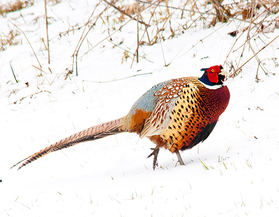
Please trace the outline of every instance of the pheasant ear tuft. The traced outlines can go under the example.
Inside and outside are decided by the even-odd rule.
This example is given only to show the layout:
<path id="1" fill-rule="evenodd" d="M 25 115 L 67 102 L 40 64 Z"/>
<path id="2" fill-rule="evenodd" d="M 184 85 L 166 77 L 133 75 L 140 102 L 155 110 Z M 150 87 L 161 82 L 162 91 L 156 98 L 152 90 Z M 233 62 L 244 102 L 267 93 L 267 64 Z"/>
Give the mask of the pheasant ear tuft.
<path id="1" fill-rule="evenodd" d="M 200 69 L 200 71 L 205 71 L 209 69 L 210 68 L 204 68 Z"/>

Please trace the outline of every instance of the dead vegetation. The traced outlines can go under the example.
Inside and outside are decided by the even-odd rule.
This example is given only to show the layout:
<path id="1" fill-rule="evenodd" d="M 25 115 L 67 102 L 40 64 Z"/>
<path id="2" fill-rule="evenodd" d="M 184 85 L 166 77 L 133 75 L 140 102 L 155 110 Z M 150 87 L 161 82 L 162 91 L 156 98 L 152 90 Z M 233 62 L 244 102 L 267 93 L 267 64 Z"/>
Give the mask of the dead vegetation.
<path id="1" fill-rule="evenodd" d="M 12 2 L 14 3 L 9 3 L 0 5 L 0 15 L 4 16 L 8 13 L 20 10 L 24 8 L 32 6 L 34 4 L 34 0 L 18 0 L 16 1 Z"/>
<path id="2" fill-rule="evenodd" d="M 60 32 L 58 36 L 60 39 L 70 34 L 80 31 L 81 35 L 74 52 L 72 55 L 73 60 L 71 65 L 64 74 L 68 74 L 69 71 L 78 75 L 78 64 L 79 60 L 104 41 L 112 42 L 113 48 L 118 48 L 123 50 L 123 56 L 120 58 L 122 63 L 130 59 L 132 63 L 143 59 L 149 61 L 143 56 L 139 55 L 139 49 L 143 46 L 151 46 L 160 42 L 174 38 L 185 33 L 188 29 L 197 27 L 208 28 L 214 27 L 219 23 L 225 23 L 237 21 L 242 21 L 244 27 L 238 28 L 227 34 L 236 39 L 229 52 L 224 62 L 230 70 L 232 76 L 238 75 L 245 64 L 242 60 L 244 52 L 248 49 L 253 52 L 252 58 L 256 59 L 258 63 L 258 68 L 269 74 L 258 54 L 266 47 L 255 47 L 252 41 L 263 40 L 260 35 L 270 33 L 279 27 L 279 1 L 273 0 L 257 0 L 247 1 L 243 0 L 235 1 L 213 0 L 198 1 L 198 0 L 175 1 L 165 0 L 139 0 L 133 1 L 107 0 L 99 0 L 88 19 L 86 23 L 80 23 L 71 27 L 66 31 Z M 125 37 L 120 41 L 113 38 L 128 25 L 133 22 L 137 29 L 137 36 L 134 40 L 138 43 L 135 50 L 131 50 L 122 46 L 125 42 Z M 106 26 L 107 36 L 95 44 L 92 44 L 85 53 L 79 54 L 80 49 L 84 42 L 89 40 L 87 38 L 91 31 L 93 32 L 96 25 L 100 21 Z M 0 6 L 0 14 L 4 15 L 12 11 L 19 10 L 34 4 L 33 0 L 26 1 L 18 0 L 16 3 Z M 15 39 L 19 32 L 12 31 L 7 35 L 2 35 L 0 39 L 1 50 L 5 50 L 7 46 L 14 45 L 21 43 Z M 241 50 L 241 54 L 239 60 L 230 60 L 230 56 L 233 52 Z M 48 0 L 48 5 L 53 5 L 58 3 L 62 0 Z M 277 37 L 269 40 L 265 39 L 264 44 L 267 46 L 274 41 Z M 236 43 L 244 37 L 246 41 L 240 46 Z M 172 63 L 164 63 L 167 66 Z"/>
<path id="3" fill-rule="evenodd" d="M 2 51 L 6 50 L 8 46 L 12 46 L 20 44 L 22 42 L 16 37 L 20 34 L 18 33 L 20 32 L 11 30 L 10 31 L 7 35 L 3 34 L 0 34 L 0 51 Z"/>
<path id="4" fill-rule="evenodd" d="M 128 59 L 132 59 L 132 65 L 135 60 L 143 59 L 144 57 L 139 56 L 139 50 L 141 46 L 151 46 L 159 42 L 173 38 L 183 34 L 190 28 L 200 27 L 207 28 L 213 27 L 218 23 L 226 23 L 236 21 L 242 21 L 246 27 L 242 28 L 238 28 L 232 32 L 227 32 L 230 36 L 235 37 L 235 42 L 244 37 L 246 38 L 245 42 L 239 47 L 235 48 L 236 42 L 231 48 L 224 62 L 230 69 L 231 76 L 235 76 L 241 72 L 241 68 L 248 62 L 243 63 L 242 58 L 246 49 L 252 50 L 253 54 L 249 61 L 254 58 L 258 61 L 259 67 L 267 74 L 270 72 L 265 68 L 262 60 L 258 57 L 258 53 L 266 47 L 256 47 L 250 42 L 259 38 L 259 34 L 266 34 L 272 32 L 279 27 L 279 2 L 270 0 L 248 1 L 241 0 L 228 3 L 223 0 L 209 0 L 205 1 L 189 0 L 174 5 L 170 0 L 140 0 L 130 3 L 123 1 L 116 0 L 112 1 L 106 0 L 101 0 L 107 4 L 106 11 L 110 11 L 110 16 L 106 16 L 104 11 L 94 17 L 94 21 L 90 18 L 87 24 L 90 32 L 98 19 L 105 20 L 109 37 L 104 39 L 112 43 L 114 47 L 121 48 L 123 41 L 116 43 L 113 39 L 113 35 L 117 32 L 122 30 L 131 21 L 135 22 L 137 26 L 137 47 L 134 52 L 124 49 L 121 61 L 123 64 Z M 239 60 L 233 62 L 229 60 L 230 54 L 242 48 L 242 51 Z M 72 67 L 72 71 L 78 71 L 77 63 L 79 59 L 77 51 L 73 56 L 76 67 Z M 274 41 L 277 37 L 272 40 L 264 43 L 268 45 Z M 80 47 L 85 38 L 84 37 L 78 47 Z M 86 54 L 96 46 L 92 46 Z M 165 64 L 167 67 L 170 63 Z"/>

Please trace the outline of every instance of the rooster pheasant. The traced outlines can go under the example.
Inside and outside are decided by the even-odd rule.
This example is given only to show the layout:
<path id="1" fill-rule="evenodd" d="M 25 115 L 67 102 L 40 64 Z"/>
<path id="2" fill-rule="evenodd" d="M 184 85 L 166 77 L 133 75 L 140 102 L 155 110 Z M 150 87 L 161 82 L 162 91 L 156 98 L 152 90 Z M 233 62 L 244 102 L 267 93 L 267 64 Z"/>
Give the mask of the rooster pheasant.
<path id="1" fill-rule="evenodd" d="M 204 73 L 200 78 L 196 77 L 187 77 L 165 81 L 154 86 L 136 101 L 127 115 L 121 118 L 98 125 L 79 132 L 59 141 L 52 145 L 24 159 L 13 166 L 21 164 L 18 169 L 52 152 L 67 148 L 82 142 L 98 139 L 124 132 L 137 133 L 141 138 L 146 137 L 156 144 L 156 146 L 148 157 L 153 156 L 153 170 L 157 165 L 157 159 L 160 147 L 163 147 L 176 154 L 178 158 L 178 162 L 182 165 L 184 164 L 179 152 L 181 150 L 189 149 L 206 139 L 210 134 L 214 128 L 220 116 L 225 110 L 229 102 L 230 96 L 229 89 L 222 84 L 227 74 L 221 65 L 217 65 L 209 68 L 201 69 Z"/>

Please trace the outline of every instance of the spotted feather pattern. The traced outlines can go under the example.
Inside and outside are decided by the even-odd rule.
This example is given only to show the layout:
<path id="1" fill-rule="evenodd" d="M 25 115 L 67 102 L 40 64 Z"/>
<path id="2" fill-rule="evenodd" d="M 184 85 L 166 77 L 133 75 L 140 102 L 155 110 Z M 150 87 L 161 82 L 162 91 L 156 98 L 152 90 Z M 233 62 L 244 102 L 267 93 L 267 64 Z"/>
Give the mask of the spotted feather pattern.
<path id="1" fill-rule="evenodd" d="M 144 127 L 140 135 L 141 138 L 146 137 L 148 137 L 156 135 L 160 135 L 168 125 L 170 120 L 169 116 L 172 110 L 175 105 L 176 100 L 181 94 L 182 89 L 186 87 L 188 81 L 189 80 L 185 78 L 181 78 L 179 79 L 173 79 L 172 82 L 166 85 L 159 90 L 154 93 L 155 96 L 159 98 L 159 99 L 155 107 L 150 116 L 145 122 Z"/>
<path id="2" fill-rule="evenodd" d="M 170 118 L 169 124 L 160 136 L 165 143 L 166 144 L 166 148 L 173 152 L 177 150 L 181 150 L 182 147 L 189 146 L 198 133 L 206 126 L 208 122 L 208 118 L 204 116 L 204 111 L 202 110 L 203 106 L 203 101 L 200 95 L 198 86 L 193 83 L 188 83 L 182 90 L 180 96 L 175 102 L 175 106 L 172 110 L 169 118 Z"/>
<path id="3" fill-rule="evenodd" d="M 161 143 L 172 152 L 185 149 L 190 148 L 197 144 L 197 141 L 194 142 L 195 138 L 205 129 L 213 122 L 217 121 L 219 116 L 225 109 L 227 105 L 222 97 L 223 87 L 221 87 L 217 90 L 211 90 L 207 88 L 195 77 L 186 77 L 188 78 L 175 79 L 153 94 L 159 98 L 158 102 L 150 116 L 146 121 L 143 129 L 140 135 L 142 137 L 151 137 L 159 135 L 162 141 Z M 211 131 L 207 133 L 210 134 Z"/>

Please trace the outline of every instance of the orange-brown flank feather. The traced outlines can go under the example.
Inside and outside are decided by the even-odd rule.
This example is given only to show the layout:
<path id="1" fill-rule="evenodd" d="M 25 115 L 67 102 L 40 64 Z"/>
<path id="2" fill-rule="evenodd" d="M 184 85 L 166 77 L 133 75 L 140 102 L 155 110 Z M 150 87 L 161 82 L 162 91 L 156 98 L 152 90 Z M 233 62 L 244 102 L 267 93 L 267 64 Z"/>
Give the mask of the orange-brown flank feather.
<path id="1" fill-rule="evenodd" d="M 144 124 L 146 120 L 150 115 L 151 112 L 144 111 L 141 109 L 136 109 L 136 111 L 134 115 L 133 114 L 130 121 L 129 132 L 137 132 L 135 133 L 140 134 L 144 126 Z"/>

